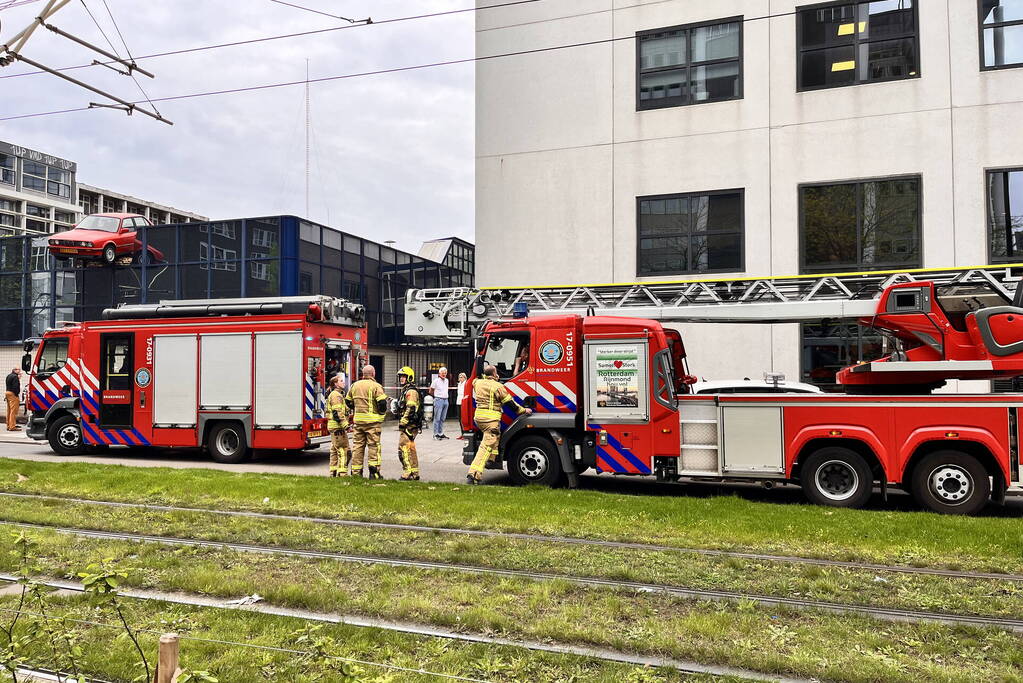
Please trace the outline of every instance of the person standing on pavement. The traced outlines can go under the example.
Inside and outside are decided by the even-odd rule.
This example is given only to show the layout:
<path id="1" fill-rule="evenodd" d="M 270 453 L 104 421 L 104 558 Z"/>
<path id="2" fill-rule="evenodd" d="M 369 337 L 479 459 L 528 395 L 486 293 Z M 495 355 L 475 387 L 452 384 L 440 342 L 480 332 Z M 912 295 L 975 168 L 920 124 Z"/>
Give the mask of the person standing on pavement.
<path id="1" fill-rule="evenodd" d="M 415 376 L 414 371 L 407 366 L 400 369 L 397 375 L 400 395 L 397 410 L 399 421 L 399 457 L 403 470 L 400 480 L 420 480 L 419 467 L 415 439 L 421 430 L 423 418 L 423 402 L 419 391 L 414 382 Z"/>
<path id="2" fill-rule="evenodd" d="M 444 422 L 447 415 L 449 399 L 449 382 L 447 376 L 448 371 L 446 367 L 441 367 L 433 381 L 431 387 L 431 393 L 434 399 L 433 406 L 433 420 L 434 438 L 439 440 L 448 438 L 444 433 Z"/>
<path id="3" fill-rule="evenodd" d="M 460 422 L 461 418 L 461 406 L 465 398 L 465 389 L 467 381 L 467 377 L 466 373 L 459 373 L 456 392 L 456 413 Z M 456 438 L 462 441 L 465 437 L 460 434 Z"/>
<path id="4" fill-rule="evenodd" d="M 7 431 L 20 431 L 20 427 L 17 424 L 17 414 L 20 407 L 20 397 L 21 387 L 20 376 L 21 372 L 20 368 L 14 367 L 12 371 L 6 378 L 6 393 L 5 393 L 7 412 Z"/>
<path id="5" fill-rule="evenodd" d="M 348 412 L 344 393 L 345 387 L 342 375 L 335 374 L 329 381 L 331 390 L 327 398 L 328 423 L 327 428 L 331 438 L 329 469 L 329 477 L 345 477 L 349 475 L 350 455 L 351 451 L 347 433 L 349 427 Z"/>
<path id="6" fill-rule="evenodd" d="M 498 454 L 501 431 L 501 419 L 504 405 L 511 403 L 517 411 L 518 415 L 531 415 L 533 411 L 516 403 L 510 393 L 498 380 L 498 372 L 496 366 L 488 365 L 484 368 L 483 377 L 474 381 L 473 397 L 476 402 L 474 417 L 476 425 L 484 435 L 467 475 L 467 484 L 476 485 L 481 484 L 483 472 L 488 462 L 493 461 Z"/>
<path id="7" fill-rule="evenodd" d="M 387 396 L 382 387 L 375 379 L 375 369 L 371 364 L 362 367 L 361 378 L 351 386 L 346 398 L 347 405 L 354 411 L 354 450 L 351 458 L 353 475 L 363 477 L 363 466 L 367 448 L 368 452 L 369 479 L 382 479 L 381 466 L 381 430 L 387 407 Z"/>

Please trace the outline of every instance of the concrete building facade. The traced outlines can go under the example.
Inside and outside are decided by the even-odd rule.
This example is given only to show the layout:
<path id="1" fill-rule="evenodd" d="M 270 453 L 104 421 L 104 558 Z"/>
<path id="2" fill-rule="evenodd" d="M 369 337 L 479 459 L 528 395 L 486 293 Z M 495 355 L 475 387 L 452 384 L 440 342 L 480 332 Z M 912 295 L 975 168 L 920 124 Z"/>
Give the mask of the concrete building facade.
<path id="1" fill-rule="evenodd" d="M 208 217 L 178 209 L 113 191 L 95 187 L 79 182 L 77 195 L 80 214 L 84 216 L 99 213 L 133 213 L 146 216 L 154 225 L 209 221 Z"/>
<path id="2" fill-rule="evenodd" d="M 1023 4 L 1015 0 L 958 0 L 948 3 L 901 0 L 804 4 L 786 0 L 561 0 L 477 11 L 477 56 L 520 53 L 477 63 L 477 281 L 481 287 L 672 280 L 1020 262 L 1017 233 L 1023 229 L 1023 97 Z M 683 325 L 695 372 L 710 378 L 757 377 L 767 369 L 827 385 L 827 367 L 879 352 L 879 341 L 846 327 Z M 479 0 L 478 8 L 501 4 L 496 0 Z"/>

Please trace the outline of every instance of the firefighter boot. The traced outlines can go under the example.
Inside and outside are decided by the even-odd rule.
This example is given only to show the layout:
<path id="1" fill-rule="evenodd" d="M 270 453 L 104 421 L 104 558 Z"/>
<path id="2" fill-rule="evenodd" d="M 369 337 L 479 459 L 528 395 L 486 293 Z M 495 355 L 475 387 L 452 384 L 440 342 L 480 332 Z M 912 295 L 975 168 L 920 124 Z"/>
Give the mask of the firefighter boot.
<path id="1" fill-rule="evenodd" d="M 470 474 L 467 477 L 467 484 L 473 486 L 477 486 L 482 484 L 482 477 L 478 475 Z"/>
<path id="2" fill-rule="evenodd" d="M 383 479 L 382 475 L 379 468 L 375 466 L 369 466 L 369 479 L 373 480 L 374 479 Z"/>

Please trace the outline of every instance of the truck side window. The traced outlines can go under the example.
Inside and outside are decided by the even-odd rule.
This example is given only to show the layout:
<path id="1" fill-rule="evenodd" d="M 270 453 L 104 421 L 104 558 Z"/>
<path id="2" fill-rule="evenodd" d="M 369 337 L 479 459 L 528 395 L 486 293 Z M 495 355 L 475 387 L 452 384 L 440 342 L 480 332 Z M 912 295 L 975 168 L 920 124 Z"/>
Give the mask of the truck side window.
<path id="1" fill-rule="evenodd" d="M 133 372 L 132 361 L 130 356 L 131 344 L 127 339 L 106 339 L 106 369 L 104 390 L 131 388 L 131 377 Z"/>
<path id="2" fill-rule="evenodd" d="M 490 334 L 484 356 L 484 364 L 496 366 L 500 380 L 509 379 L 525 370 L 529 364 L 529 334 L 522 332 L 517 333 L 497 334 Z"/>
<path id="3" fill-rule="evenodd" d="M 51 338 L 44 341 L 39 357 L 37 371 L 39 373 L 53 373 L 58 371 L 65 365 L 68 354 L 69 340 L 66 338 Z"/>

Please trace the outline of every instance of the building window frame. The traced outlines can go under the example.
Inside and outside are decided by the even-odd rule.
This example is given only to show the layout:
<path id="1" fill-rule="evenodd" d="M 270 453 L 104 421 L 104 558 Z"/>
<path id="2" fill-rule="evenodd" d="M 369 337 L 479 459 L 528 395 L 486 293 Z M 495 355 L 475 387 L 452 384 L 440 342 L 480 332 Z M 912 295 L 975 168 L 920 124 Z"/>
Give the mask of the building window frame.
<path id="1" fill-rule="evenodd" d="M 744 19 L 742 15 L 699 22 L 638 31 L 635 37 L 635 83 L 636 111 L 644 111 L 725 102 L 743 99 L 744 95 Z M 738 64 L 737 85 L 737 94 L 733 96 L 692 102 L 687 88 L 693 81 L 691 71 L 695 68 L 733 63 Z M 738 23 L 738 57 L 698 61 L 695 65 L 691 59 L 693 46 L 691 35 L 696 29 L 732 23 Z M 684 31 L 686 46 L 686 64 L 651 68 L 645 70 L 641 68 L 642 48 L 642 38 L 672 31 Z M 687 89 L 683 102 L 656 100 L 641 100 L 642 75 L 681 70 L 685 69 Z"/>
<path id="2" fill-rule="evenodd" d="M 873 40 L 860 38 L 859 31 L 854 29 L 852 42 L 856 76 L 852 82 L 846 83 L 803 86 L 803 54 L 828 49 L 824 47 L 803 48 L 803 29 L 801 16 L 804 11 L 825 9 L 850 5 L 858 7 L 878 0 L 834 0 L 836 1 L 797 6 L 794 12 L 796 27 L 795 53 L 796 57 L 796 92 L 806 92 L 918 79 L 922 77 L 920 42 L 919 0 L 914 0 L 912 5 L 914 30 L 911 34 L 902 34 Z M 859 45 L 885 41 L 913 39 L 917 63 L 915 74 L 874 80 L 861 80 L 858 75 L 859 65 Z M 853 20 L 854 26 L 858 21 L 858 16 Z"/>
<path id="3" fill-rule="evenodd" d="M 635 226 L 636 244 L 636 272 L 638 278 L 653 278 L 667 276 L 683 275 L 745 272 L 745 188 L 731 188 L 716 190 L 636 196 L 636 222 Z M 739 208 L 739 226 L 736 231 L 704 232 L 690 230 L 683 235 L 690 241 L 695 236 L 731 235 L 737 232 L 739 237 L 738 268 L 691 269 L 692 249 L 687 253 L 687 268 L 676 271 L 661 271 L 650 273 L 642 271 L 641 205 L 643 201 L 652 201 L 697 198 L 738 194 Z"/>
<path id="4" fill-rule="evenodd" d="M 999 22 L 995 22 L 991 24 L 985 25 L 984 20 L 984 0 L 977 0 L 978 18 L 978 32 L 979 62 L 981 71 L 995 71 L 1018 68 L 1023 68 L 1023 61 L 1000 65 L 986 65 L 985 42 L 984 36 L 986 30 L 991 30 L 1015 26 L 1019 26 L 1023 27 L 1023 18 L 1012 20 Z"/>
<path id="5" fill-rule="evenodd" d="M 1023 259 L 1023 249 L 1019 254 L 996 256 L 993 251 L 994 242 L 993 238 L 994 226 L 994 217 L 992 213 L 993 208 L 989 200 L 991 178 L 994 174 L 1001 173 L 1005 174 L 1014 173 L 1023 174 L 1023 167 L 1001 167 L 997 168 L 984 169 L 984 185 L 986 232 L 988 259 L 989 264 L 1016 263 Z M 1007 204 L 1009 201 L 1009 194 L 1007 190 L 1005 198 Z M 1005 247 L 1008 252 L 1008 239 Z"/>
<path id="6" fill-rule="evenodd" d="M 912 269 L 923 267 L 924 239 L 923 216 L 924 187 L 922 174 L 902 174 L 896 175 L 851 179 L 847 180 L 800 183 L 797 187 L 797 193 L 799 266 L 801 274 L 865 272 L 876 270 L 899 269 L 905 268 Z M 857 188 L 856 205 L 856 263 L 844 266 L 840 265 L 832 269 L 824 266 L 808 266 L 806 258 L 806 229 L 803 190 L 822 187 L 856 185 L 913 179 L 918 184 L 917 203 L 917 227 L 918 257 L 915 264 L 899 265 L 888 264 L 875 267 L 866 266 L 863 262 L 861 237 L 862 233 L 863 207 L 861 191 Z"/>

